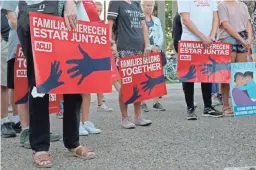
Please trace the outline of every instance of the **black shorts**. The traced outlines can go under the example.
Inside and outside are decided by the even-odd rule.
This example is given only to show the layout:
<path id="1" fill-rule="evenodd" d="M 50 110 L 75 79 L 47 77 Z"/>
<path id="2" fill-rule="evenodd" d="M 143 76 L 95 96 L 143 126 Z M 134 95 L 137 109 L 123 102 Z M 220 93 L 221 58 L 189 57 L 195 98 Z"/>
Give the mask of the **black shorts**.
<path id="1" fill-rule="evenodd" d="M 12 59 L 7 62 L 7 87 L 10 89 L 14 89 L 14 70 L 15 58 Z"/>

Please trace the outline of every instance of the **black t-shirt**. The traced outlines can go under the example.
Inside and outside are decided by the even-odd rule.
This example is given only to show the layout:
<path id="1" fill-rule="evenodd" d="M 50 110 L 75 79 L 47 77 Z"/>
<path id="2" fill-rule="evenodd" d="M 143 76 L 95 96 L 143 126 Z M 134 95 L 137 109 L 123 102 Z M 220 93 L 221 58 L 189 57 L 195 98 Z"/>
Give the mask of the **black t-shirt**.
<path id="1" fill-rule="evenodd" d="M 7 41 L 8 41 L 9 34 L 10 28 L 7 17 L 2 11 L 1 14 L 1 34 L 4 40 Z"/>
<path id="2" fill-rule="evenodd" d="M 182 27 L 181 18 L 179 14 L 177 13 L 173 20 L 173 33 L 172 31 L 173 41 L 174 47 L 176 51 L 177 53 L 178 51 L 178 43 L 181 39 L 182 33 Z"/>
<path id="3" fill-rule="evenodd" d="M 130 5 L 128 2 L 122 1 L 111 0 L 109 4 L 108 15 L 108 19 L 111 19 L 115 21 L 116 27 L 116 36 L 117 49 L 120 50 L 129 50 L 142 51 L 144 48 L 144 40 L 143 31 L 142 29 L 141 20 L 145 20 L 145 17 L 142 11 L 139 3 L 135 1 L 132 1 Z"/>

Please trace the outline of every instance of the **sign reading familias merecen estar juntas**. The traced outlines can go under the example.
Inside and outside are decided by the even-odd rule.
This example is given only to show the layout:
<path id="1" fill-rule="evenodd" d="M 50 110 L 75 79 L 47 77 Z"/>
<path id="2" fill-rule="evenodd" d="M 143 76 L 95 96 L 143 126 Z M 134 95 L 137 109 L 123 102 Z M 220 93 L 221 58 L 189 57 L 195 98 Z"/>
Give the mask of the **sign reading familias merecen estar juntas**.
<path id="1" fill-rule="evenodd" d="M 37 91 L 41 93 L 71 94 L 74 93 L 106 93 L 112 91 L 112 76 L 110 56 L 111 56 L 111 49 L 109 41 L 109 32 L 108 25 L 103 23 L 95 23 L 80 21 L 78 21 L 76 30 L 69 31 L 66 26 L 63 18 L 59 17 L 42 14 L 31 12 L 30 15 L 30 28 L 34 61 Z"/>
<path id="2" fill-rule="evenodd" d="M 209 47 L 205 49 L 201 42 L 197 41 L 179 41 L 178 64 L 178 77 L 180 81 L 185 82 L 198 82 L 221 83 L 229 83 L 230 79 L 230 75 L 231 53 L 231 45 L 227 43 L 219 42 L 215 42 Z"/>

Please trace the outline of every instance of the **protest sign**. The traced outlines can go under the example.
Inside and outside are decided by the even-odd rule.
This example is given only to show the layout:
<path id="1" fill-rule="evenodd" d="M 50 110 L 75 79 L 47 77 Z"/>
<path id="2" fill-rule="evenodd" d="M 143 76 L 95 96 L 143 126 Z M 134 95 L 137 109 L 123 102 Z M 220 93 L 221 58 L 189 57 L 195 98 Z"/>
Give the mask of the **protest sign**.
<path id="1" fill-rule="evenodd" d="M 230 74 L 231 52 L 231 45 L 227 43 L 219 42 L 215 42 L 208 48 L 204 48 L 202 43 L 198 41 L 179 41 L 178 64 L 178 78 L 183 82 L 193 82 L 226 83 L 230 83 Z"/>
<path id="2" fill-rule="evenodd" d="M 27 64 L 26 59 L 22 51 L 21 45 L 20 44 L 17 46 L 16 55 L 14 67 L 14 96 L 15 104 L 25 104 L 28 102 L 28 98 L 29 90 L 27 76 Z M 62 96 L 61 95 L 51 94 L 49 96 L 49 113 L 56 113 L 60 111 L 60 108 L 59 103 Z"/>
<path id="3" fill-rule="evenodd" d="M 28 89 L 27 70 L 27 64 L 25 56 L 23 54 L 22 49 L 20 44 L 17 46 L 16 55 L 14 69 L 14 99 L 16 104 L 23 104 L 28 102 Z"/>
<path id="4" fill-rule="evenodd" d="M 111 63 L 112 77 L 112 82 L 120 80 L 120 75 L 116 66 L 115 60 L 113 56 L 111 58 Z"/>
<path id="5" fill-rule="evenodd" d="M 73 94 L 76 93 L 80 94 L 83 93 L 107 93 L 112 91 L 112 82 L 111 77 L 112 75 L 110 58 L 111 54 L 111 50 L 109 40 L 108 24 L 78 21 L 77 28 L 76 30 L 68 31 L 65 25 L 63 18 L 59 17 L 42 14 L 31 12 L 30 15 L 30 27 L 35 70 L 37 87 L 39 93 Z"/>
<path id="6" fill-rule="evenodd" d="M 166 90 L 165 78 L 164 77 L 160 53 L 155 53 L 148 56 L 149 57 L 139 56 L 121 58 L 119 62 L 120 71 L 121 79 L 121 90 L 123 103 L 127 104 L 134 103 L 142 101 L 161 96 L 166 95 L 167 91 Z"/>
<path id="7" fill-rule="evenodd" d="M 246 63 L 232 63 L 231 66 L 231 80 L 230 85 L 234 115 L 237 116 L 252 116 L 252 115 L 256 116 L 256 63 L 254 62 L 250 62 Z"/>

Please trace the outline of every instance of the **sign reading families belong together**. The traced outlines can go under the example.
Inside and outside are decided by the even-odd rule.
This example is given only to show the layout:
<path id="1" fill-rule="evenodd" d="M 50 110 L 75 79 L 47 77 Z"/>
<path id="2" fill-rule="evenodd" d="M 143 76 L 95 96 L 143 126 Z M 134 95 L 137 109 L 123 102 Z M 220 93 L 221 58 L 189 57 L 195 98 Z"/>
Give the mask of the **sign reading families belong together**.
<path id="1" fill-rule="evenodd" d="M 112 91 L 112 82 L 111 59 L 110 61 L 111 51 L 110 44 L 108 40 L 109 34 L 108 24 L 79 21 L 78 22 L 76 31 L 69 31 L 66 27 L 63 18 L 59 17 L 36 13 L 31 12 L 30 15 L 30 27 L 31 35 L 36 78 L 36 85 L 39 93 L 55 93 L 60 94 L 67 93 L 65 94 L 74 93 L 106 93 Z"/>
<path id="2" fill-rule="evenodd" d="M 161 62 L 161 58 L 160 53 L 155 53 L 147 57 L 141 56 L 137 56 L 125 58 L 120 59 L 119 65 L 120 69 L 121 81 L 122 86 L 121 91 L 123 98 L 123 102 L 126 104 L 134 103 L 161 96 L 166 95 L 167 91 L 166 90 L 165 78 L 163 74 L 163 70 Z"/>

